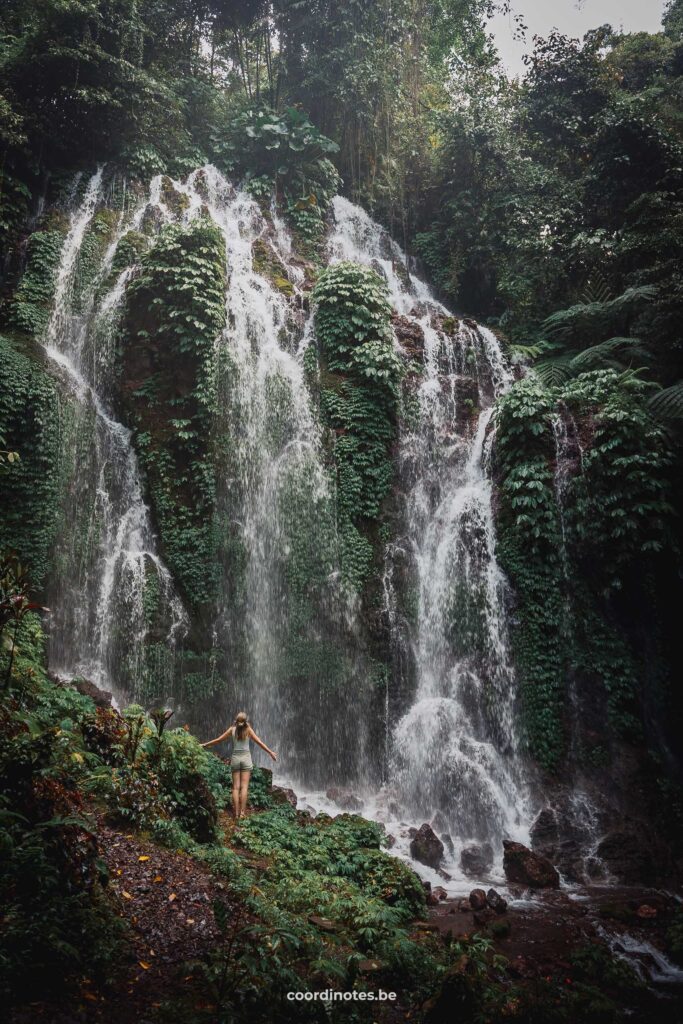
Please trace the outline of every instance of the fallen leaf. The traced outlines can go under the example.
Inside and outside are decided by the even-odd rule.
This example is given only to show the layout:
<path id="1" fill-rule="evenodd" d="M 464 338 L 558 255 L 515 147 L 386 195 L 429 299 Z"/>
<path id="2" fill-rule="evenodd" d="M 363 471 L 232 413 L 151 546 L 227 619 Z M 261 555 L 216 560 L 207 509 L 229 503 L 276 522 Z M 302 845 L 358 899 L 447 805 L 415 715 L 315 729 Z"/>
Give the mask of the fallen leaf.
<path id="1" fill-rule="evenodd" d="M 195 919 L 187 917 L 186 922 L 188 925 L 192 925 L 195 923 Z"/>
<path id="2" fill-rule="evenodd" d="M 159 875 L 157 875 L 153 880 L 154 883 L 158 883 L 163 882 L 163 877 Z"/>
<path id="3" fill-rule="evenodd" d="M 138 861 L 140 862 L 144 862 L 149 860 L 151 858 L 147 855 L 143 855 L 138 857 Z"/>
<path id="4" fill-rule="evenodd" d="M 82 993 L 83 998 L 84 998 L 92 1002 L 97 1002 L 97 996 L 92 993 L 88 992 L 84 992 L 85 993 Z"/>
<path id="5" fill-rule="evenodd" d="M 171 893 L 168 898 L 168 901 L 171 902 L 175 901 L 177 899 L 177 895 L 175 893 Z"/>
<path id="6" fill-rule="evenodd" d="M 133 896 L 125 890 L 122 890 L 122 894 L 125 899 L 132 900 Z"/>
<path id="7" fill-rule="evenodd" d="M 121 876 L 122 874 L 122 869 L 117 869 L 116 872 L 117 876 Z"/>
<path id="8" fill-rule="evenodd" d="M 139 965 L 145 970 L 149 970 L 150 969 L 152 965 L 149 963 L 143 960 L 139 961 Z"/>

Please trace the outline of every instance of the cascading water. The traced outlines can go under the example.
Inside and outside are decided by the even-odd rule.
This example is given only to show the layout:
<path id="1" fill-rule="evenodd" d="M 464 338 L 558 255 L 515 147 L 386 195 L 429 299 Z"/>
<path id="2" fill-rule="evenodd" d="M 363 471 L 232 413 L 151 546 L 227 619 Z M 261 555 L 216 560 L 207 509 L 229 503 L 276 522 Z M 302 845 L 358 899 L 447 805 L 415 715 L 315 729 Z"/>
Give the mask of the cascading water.
<path id="1" fill-rule="evenodd" d="M 394 667 L 412 678 L 410 706 L 405 709 L 407 683 L 393 688 L 399 697 L 393 710 L 387 693 L 387 783 L 382 793 L 367 800 L 365 812 L 382 817 L 399 837 L 398 850 L 407 846 L 406 820 L 432 820 L 439 831 L 448 832 L 455 852 L 471 841 L 490 841 L 497 855 L 502 852 L 502 837 L 528 840 L 529 792 L 515 728 L 515 682 L 508 649 L 505 581 L 496 562 L 491 486 L 485 468 L 493 401 L 513 380 L 493 332 L 471 323 L 457 323 L 433 297 L 426 284 L 411 274 L 403 252 L 364 212 L 339 196 L 333 202 L 334 223 L 329 245 L 331 260 L 350 260 L 375 267 L 387 280 L 391 302 L 399 316 L 396 336 L 408 335 L 421 351 L 421 371 L 414 375 L 413 401 L 402 422 L 398 458 L 401 498 L 397 535 L 387 549 L 384 579 L 385 610 L 395 652 Z M 456 861 L 448 864 L 449 873 L 460 873 Z"/>
<path id="2" fill-rule="evenodd" d="M 49 659 L 56 674 L 83 675 L 119 697 L 135 695 L 144 669 L 147 635 L 144 610 L 145 591 L 152 577 L 156 580 L 170 650 L 184 628 L 185 618 L 169 574 L 157 554 L 149 514 L 143 495 L 130 432 L 112 413 L 112 364 L 124 290 L 133 268 L 127 268 L 106 288 L 116 247 L 125 231 L 139 225 L 146 203 L 129 220 L 123 211 L 112 239 L 83 295 L 77 296 L 75 287 L 85 237 L 103 197 L 103 171 L 101 167 L 88 183 L 80 205 L 72 212 L 57 271 L 54 304 L 43 346 L 77 400 L 66 443 L 72 462 L 66 473 L 63 526 L 55 549 L 55 569 L 49 590 L 51 618 Z"/>
<path id="3" fill-rule="evenodd" d="M 229 279 L 226 294 L 227 329 L 218 341 L 218 391 L 217 434 L 230 442 L 219 472 L 218 497 L 223 523 L 224 592 L 216 623 L 217 642 L 227 654 L 227 705 L 247 707 L 258 731 L 274 746 L 286 751 L 288 771 L 295 781 L 358 772 L 364 759 L 364 733 L 343 719 L 331 729 L 330 709 L 353 684 L 358 702 L 362 701 L 364 671 L 354 636 L 356 625 L 352 602 L 340 583 L 334 490 L 323 460 L 320 432 L 307 383 L 303 357 L 311 332 L 311 321 L 288 296 L 302 280 L 302 271 L 291 259 L 291 241 L 280 218 L 266 219 L 252 196 L 236 189 L 211 165 L 190 175 L 187 183 L 173 182 L 173 188 L 189 198 L 189 213 L 206 212 L 224 236 Z M 257 256 L 277 265 L 286 289 L 281 292 L 257 266 Z M 350 729 L 355 733 L 351 752 Z"/>
<path id="4" fill-rule="evenodd" d="M 112 414 L 114 342 L 132 266 L 111 271 L 118 242 L 131 227 L 208 216 L 223 234 L 228 272 L 225 331 L 217 341 L 216 436 L 224 438 L 217 470 L 223 585 L 211 645 L 225 672 L 222 707 L 244 705 L 272 747 L 281 745 L 286 775 L 302 791 L 335 784 L 364 786 L 365 813 L 387 820 L 405 850 L 403 821 L 433 820 L 458 846 L 487 839 L 499 850 L 501 837 L 527 838 L 528 790 L 514 727 L 515 683 L 508 652 L 505 581 L 496 564 L 491 488 L 486 472 L 493 401 L 512 381 L 494 334 L 469 322 L 457 322 L 410 271 L 402 252 L 364 212 L 341 197 L 334 200 L 329 256 L 374 266 L 385 278 L 396 314 L 396 345 L 410 367 L 396 459 L 398 491 L 384 574 L 385 609 L 395 674 L 385 685 L 383 749 L 370 749 L 367 722 L 369 707 L 377 708 L 355 602 L 340 578 L 335 496 L 305 360 L 314 325 L 299 296 L 305 277 L 282 220 L 264 214 L 251 196 L 236 189 L 212 166 L 191 173 L 186 183 L 152 180 L 148 196 L 123 211 L 87 293 L 76 301 L 74 284 L 84 238 L 101 200 L 102 172 L 92 177 L 72 218 L 58 274 L 55 307 L 45 341 L 48 354 L 63 369 L 80 399 L 75 437 L 93 435 L 70 487 L 71 519 L 83 528 L 63 533 L 58 550 L 51 655 L 53 669 L 82 673 L 132 696 L 144 667 L 146 632 L 143 610 L 147 577 L 155 574 L 166 611 L 166 649 L 184 630 L 184 617 L 167 571 L 159 560 L 129 432 Z M 400 342 L 407 333 L 413 339 L 410 353 Z"/>

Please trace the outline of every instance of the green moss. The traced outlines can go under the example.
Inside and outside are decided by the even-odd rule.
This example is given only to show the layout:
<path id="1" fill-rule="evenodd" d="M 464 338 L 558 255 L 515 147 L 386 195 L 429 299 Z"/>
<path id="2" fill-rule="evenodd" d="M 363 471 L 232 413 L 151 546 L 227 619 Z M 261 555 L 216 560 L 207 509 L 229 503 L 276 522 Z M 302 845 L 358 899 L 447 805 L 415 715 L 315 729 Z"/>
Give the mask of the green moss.
<path id="1" fill-rule="evenodd" d="M 28 240 L 25 270 L 10 307 L 9 316 L 11 325 L 30 335 L 37 336 L 43 334 L 48 324 L 54 292 L 56 275 L 64 239 L 62 230 L 52 229 L 32 233 Z"/>
<path id="2" fill-rule="evenodd" d="M 141 273 L 130 286 L 122 358 L 122 375 L 126 407 L 135 429 L 136 446 L 146 475 L 155 518 L 158 524 L 163 554 L 191 609 L 196 611 L 213 601 L 219 574 L 215 512 L 215 446 L 212 423 L 215 400 L 215 338 L 224 326 L 225 249 L 220 231 L 208 221 L 198 220 L 188 226 L 174 225 L 165 228 L 150 251 L 141 257 Z"/>
<path id="3" fill-rule="evenodd" d="M 0 550 L 15 549 L 21 562 L 29 568 L 33 585 L 42 584 L 49 568 L 51 548 L 58 521 L 59 461 L 60 447 L 60 405 L 56 386 L 38 361 L 16 351 L 6 338 L 0 338 L 0 362 L 3 384 L 0 390 L 0 435 L 3 439 L 2 447 L 19 453 L 20 459 L 11 464 L 6 462 L 0 463 Z"/>
<path id="4" fill-rule="evenodd" d="M 316 304 L 316 325 L 321 357 L 321 412 L 334 437 L 333 453 L 336 477 L 343 574 L 348 583 L 357 591 L 362 590 L 370 574 L 375 551 L 375 535 L 381 515 L 382 503 L 389 493 L 393 476 L 391 448 L 395 438 L 402 366 L 393 349 L 389 327 L 390 309 L 384 284 L 372 270 L 349 263 L 339 263 L 328 268 L 318 278 L 313 294 Z"/>

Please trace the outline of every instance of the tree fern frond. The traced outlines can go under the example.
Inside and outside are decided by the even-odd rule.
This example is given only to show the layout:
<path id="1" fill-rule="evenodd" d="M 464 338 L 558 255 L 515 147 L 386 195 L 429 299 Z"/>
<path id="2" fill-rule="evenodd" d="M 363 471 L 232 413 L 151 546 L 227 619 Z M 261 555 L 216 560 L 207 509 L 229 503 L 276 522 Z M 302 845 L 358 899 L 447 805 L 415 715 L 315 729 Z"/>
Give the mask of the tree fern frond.
<path id="1" fill-rule="evenodd" d="M 545 332 L 556 337 L 565 339 L 571 336 L 580 335 L 584 338 L 596 338 L 613 328 L 626 318 L 632 316 L 644 302 L 651 301 L 656 293 L 656 287 L 649 285 L 630 287 L 619 296 L 606 302 L 595 302 L 577 304 L 566 309 L 558 311 L 547 318 L 542 325 Z"/>
<path id="2" fill-rule="evenodd" d="M 649 400 L 649 407 L 652 413 L 661 419 L 683 418 L 683 380 L 678 382 L 655 393 Z"/>
<path id="3" fill-rule="evenodd" d="M 570 365 L 571 361 L 571 356 L 559 356 L 551 359 L 546 359 L 534 365 L 532 371 L 546 387 L 557 387 L 564 383 L 572 374 Z"/>
<path id="4" fill-rule="evenodd" d="M 609 302 L 613 297 L 613 292 L 600 270 L 595 270 L 588 279 L 584 288 L 581 299 L 584 304 L 599 303 L 603 304 Z"/>
<path id="5" fill-rule="evenodd" d="M 635 358 L 646 362 L 651 358 L 651 354 L 638 338 L 617 336 L 585 349 L 571 359 L 571 368 L 576 371 L 583 372 L 597 366 L 609 366 L 620 368 L 626 360 Z"/>

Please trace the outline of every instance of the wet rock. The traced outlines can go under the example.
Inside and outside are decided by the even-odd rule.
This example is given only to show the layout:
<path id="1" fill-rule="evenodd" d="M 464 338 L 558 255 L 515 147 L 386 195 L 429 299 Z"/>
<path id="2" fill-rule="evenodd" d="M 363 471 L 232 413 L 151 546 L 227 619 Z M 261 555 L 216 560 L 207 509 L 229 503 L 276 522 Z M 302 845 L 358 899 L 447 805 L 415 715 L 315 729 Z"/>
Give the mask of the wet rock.
<path id="1" fill-rule="evenodd" d="M 439 876 L 446 881 L 451 881 L 452 877 L 448 872 L 441 868 L 437 868 L 436 871 Z"/>
<path id="2" fill-rule="evenodd" d="M 426 901 L 428 906 L 437 906 L 439 903 L 439 899 L 435 892 L 436 891 L 431 891 L 427 894 Z"/>
<path id="3" fill-rule="evenodd" d="M 424 891 L 425 891 L 425 895 L 428 896 L 431 894 L 431 888 L 432 890 L 431 882 L 427 881 L 423 881 L 422 883 Z"/>
<path id="4" fill-rule="evenodd" d="M 444 846 L 428 823 L 424 823 L 412 838 L 410 845 L 410 852 L 413 859 L 433 868 L 438 868 L 444 853 Z"/>
<path id="5" fill-rule="evenodd" d="M 441 886 L 436 886 L 432 891 L 431 895 L 436 898 L 437 902 L 443 902 L 448 898 L 448 894 L 446 890 Z"/>
<path id="6" fill-rule="evenodd" d="M 469 912 L 473 909 L 469 899 L 461 899 L 457 906 L 458 911 L 463 912 Z"/>
<path id="7" fill-rule="evenodd" d="M 271 795 L 276 804 L 280 804 L 289 803 L 293 808 L 297 807 L 298 798 L 292 789 L 278 786 L 272 786 L 271 791 Z"/>
<path id="8" fill-rule="evenodd" d="M 472 909 L 475 911 L 483 910 L 487 905 L 487 899 L 485 891 L 482 889 L 473 889 L 469 896 L 469 903 Z"/>
<path id="9" fill-rule="evenodd" d="M 387 848 L 393 848 L 396 843 L 396 837 L 390 833 L 386 833 L 386 844 Z"/>
<path id="10" fill-rule="evenodd" d="M 424 334 L 420 325 L 407 317 L 396 314 L 392 314 L 392 325 L 397 338 L 402 347 L 408 355 L 414 358 L 421 358 L 424 347 Z"/>
<path id="11" fill-rule="evenodd" d="M 347 789 L 334 787 L 326 790 L 326 797 L 338 806 L 341 810 L 352 812 L 360 812 L 363 808 L 363 803 L 354 793 Z"/>
<path id="12" fill-rule="evenodd" d="M 487 904 L 496 914 L 501 914 L 507 911 L 507 901 L 494 889 L 492 888 L 488 890 L 486 896 Z"/>
<path id="13" fill-rule="evenodd" d="M 508 840 L 503 840 L 504 858 L 503 863 L 505 874 L 509 881 L 533 888 L 559 888 L 559 875 L 549 860 L 533 852 L 522 844 Z"/>
<path id="14" fill-rule="evenodd" d="M 112 697 L 112 693 L 101 689 L 95 684 L 85 678 L 77 677 L 71 680 L 71 686 L 75 689 L 82 695 L 91 699 L 97 707 L 105 708 L 111 706 Z"/>
<path id="15" fill-rule="evenodd" d="M 650 847 L 634 832 L 617 830 L 607 834 L 599 844 L 596 853 L 598 858 L 603 861 L 610 873 L 621 882 L 626 884 L 641 883 L 648 884 L 656 880 L 657 869 Z"/>
<path id="16" fill-rule="evenodd" d="M 460 857 L 460 864 L 464 873 L 470 877 L 477 878 L 487 874 L 491 869 L 493 862 L 493 850 L 490 844 L 486 843 L 481 845 L 473 844 L 462 849 Z"/>
<path id="17" fill-rule="evenodd" d="M 452 838 L 448 832 L 444 832 L 439 836 L 442 842 L 450 857 L 454 857 L 455 851 L 454 844 Z"/>

